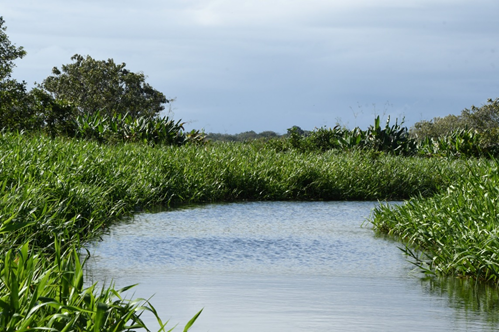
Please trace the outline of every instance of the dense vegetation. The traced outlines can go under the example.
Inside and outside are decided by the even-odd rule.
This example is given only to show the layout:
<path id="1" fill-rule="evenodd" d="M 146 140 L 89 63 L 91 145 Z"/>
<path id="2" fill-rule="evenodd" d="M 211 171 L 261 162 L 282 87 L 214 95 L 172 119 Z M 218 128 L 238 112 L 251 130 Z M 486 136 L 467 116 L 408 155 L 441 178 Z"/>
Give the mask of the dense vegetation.
<path id="1" fill-rule="evenodd" d="M 375 228 L 379 231 L 394 235 L 407 243 L 406 253 L 414 258 L 414 263 L 428 273 L 443 275 L 454 275 L 474 278 L 499 283 L 499 240 L 498 236 L 499 228 L 499 161 L 478 160 L 473 166 L 469 165 L 469 174 L 452 182 L 446 189 L 429 198 L 415 197 L 402 206 L 398 207 L 383 206 L 376 210 L 373 221 Z"/>
<path id="2" fill-rule="evenodd" d="M 375 211 L 372 222 L 377 233 L 394 235 L 406 244 L 405 250 L 424 271 L 432 274 L 468 277 L 499 284 L 498 200 L 499 164 L 494 158 L 499 156 L 498 128 L 499 100 L 491 100 L 482 107 L 473 107 L 460 115 L 418 123 L 410 130 L 397 122 L 382 124 L 379 116 L 368 129 L 326 128 L 304 131 L 295 126 L 282 136 L 270 132 L 235 135 L 240 142 L 211 142 L 199 131 L 184 132 L 183 122 L 157 116 L 168 99 L 145 83 L 143 75 L 131 73 L 111 60 L 101 61 L 76 55 L 73 63 L 54 70 L 53 75 L 32 91 L 10 77 L 15 60 L 25 55 L 25 50 L 10 43 L 0 16 L 0 239 L 0 330 L 23 331 L 46 327 L 55 331 L 127 331 L 144 326 L 140 319 L 142 310 L 154 312 L 163 331 L 164 324 L 148 301 L 126 301 L 114 287 L 83 287 L 82 263 L 78 254 L 84 243 L 94 238 L 111 224 L 138 211 L 158 206 L 169 207 L 190 203 L 249 200 L 408 200 L 407 204 L 395 207 L 384 206 Z M 212 135 L 212 140 L 233 140 L 229 137 Z M 87 76 L 89 67 L 96 76 Z M 197 314 L 185 328 L 192 326 Z"/>
<path id="3" fill-rule="evenodd" d="M 140 323 L 135 316 L 130 316 L 135 307 L 119 299 L 113 306 L 90 306 L 83 299 L 91 292 L 97 292 L 89 296 L 109 301 L 115 290 L 83 290 L 80 278 L 74 278 L 73 269 L 80 269 L 72 249 L 94 237 L 111 223 L 142 209 L 159 205 L 174 206 L 179 204 L 249 199 L 286 200 L 349 199 L 400 199 L 418 195 L 432 195 L 469 173 L 468 163 L 462 160 L 449 160 L 444 163 L 436 159 L 406 158 L 384 154 L 356 152 L 344 153 L 333 151 L 322 153 L 291 151 L 276 154 L 274 148 L 257 145 L 225 144 L 200 146 L 190 145 L 179 147 L 154 147 L 140 143 L 104 145 L 97 142 L 81 141 L 62 137 L 53 139 L 42 135 L 31 136 L 4 132 L 0 137 L 0 186 L 2 190 L 0 205 L 0 215 L 3 221 L 0 242 L 4 272 L 1 276 L 4 288 L 0 289 L 0 299 L 9 313 L 3 326 L 16 330 L 24 326 L 36 326 L 35 322 L 76 330 L 79 325 L 92 326 L 99 309 L 106 313 L 105 326 L 111 326 L 121 319 L 129 318 Z M 70 304 L 56 293 L 49 296 L 41 291 L 34 293 L 23 291 L 16 300 L 14 293 L 28 286 L 48 290 L 59 283 L 81 291 L 72 295 Z M 63 264 L 66 269 L 62 273 L 51 261 L 59 262 L 61 259 L 50 259 L 55 253 L 56 257 L 62 256 L 71 261 Z M 79 315 L 89 310 L 95 310 L 88 317 Z M 123 314 L 118 319 L 114 310 Z"/>
<path id="4" fill-rule="evenodd" d="M 499 99 L 479 108 L 473 106 L 472 111 L 466 110 L 467 114 L 475 119 L 477 124 L 480 119 L 482 126 L 476 126 L 471 129 L 466 125 L 453 127 L 439 135 L 429 135 L 422 136 L 421 128 L 426 126 L 430 122 L 418 122 L 411 130 L 399 123 L 391 124 L 389 116 L 382 127 L 380 116 L 376 117 L 373 124 L 366 130 L 357 127 L 351 130 L 338 126 L 331 128 L 322 127 L 308 132 L 296 126 L 288 129 L 286 134 L 280 135 L 273 132 L 264 132 L 257 134 L 252 131 L 234 135 L 209 133 L 205 138 L 215 143 L 220 142 L 229 142 L 258 143 L 273 147 L 276 151 L 281 152 L 289 150 L 296 150 L 304 152 L 336 150 L 343 151 L 360 150 L 381 152 L 406 156 L 468 158 L 469 157 L 499 157 L 499 120 L 491 117 L 491 113 L 496 112 L 499 119 Z"/>
<path id="5" fill-rule="evenodd" d="M 75 62 L 62 66 L 62 71 L 55 66 L 52 71 L 53 75 L 46 78 L 39 87 L 45 91 L 57 100 L 65 100 L 76 105 L 77 113 L 86 115 L 98 112 L 108 115 L 127 113 L 134 118 L 140 116 L 153 117 L 166 108 L 163 104 L 171 102 L 163 94 L 145 82 L 145 75 L 141 73 L 133 73 L 126 69 L 126 63 L 116 64 L 112 58 L 105 61 L 98 61 L 89 56 L 84 57 L 77 54 L 70 59 Z"/>

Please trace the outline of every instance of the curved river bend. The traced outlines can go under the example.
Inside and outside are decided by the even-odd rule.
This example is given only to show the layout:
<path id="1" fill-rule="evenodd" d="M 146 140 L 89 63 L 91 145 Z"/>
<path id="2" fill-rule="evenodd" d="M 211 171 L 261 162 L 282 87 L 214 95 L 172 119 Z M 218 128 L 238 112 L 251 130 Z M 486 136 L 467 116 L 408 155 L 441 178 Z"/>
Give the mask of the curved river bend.
<path id="1" fill-rule="evenodd" d="M 371 202 L 252 202 L 208 205 L 151 214 L 142 214 L 113 227 L 101 241 L 88 245 L 92 256 L 87 265 L 87 282 L 110 282 L 112 278 L 118 287 L 139 283 L 130 296 L 148 298 L 154 294 L 151 301 L 164 320 L 170 319 L 170 327 L 180 323 L 176 330 L 181 331 L 185 323 L 203 307 L 203 313 L 190 331 L 244 332 L 317 331 L 493 331 L 499 326 L 487 306 L 497 308 L 496 290 L 480 290 L 486 296 L 481 298 L 462 285 L 462 281 L 424 281 L 418 272 L 411 272 L 412 267 L 398 248 L 400 244 L 374 235 L 369 224 L 361 226 L 377 203 Z M 158 325 L 150 316 L 144 315 L 145 319 L 153 329 Z"/>

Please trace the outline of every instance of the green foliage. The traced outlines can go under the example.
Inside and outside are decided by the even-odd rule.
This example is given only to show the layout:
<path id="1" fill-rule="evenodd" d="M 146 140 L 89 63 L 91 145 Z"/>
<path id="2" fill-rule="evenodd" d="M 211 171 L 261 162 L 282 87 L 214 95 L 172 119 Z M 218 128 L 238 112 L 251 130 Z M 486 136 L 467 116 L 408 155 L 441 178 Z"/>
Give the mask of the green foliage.
<path id="1" fill-rule="evenodd" d="M 295 150 L 279 153 L 265 145 L 224 143 L 200 147 L 192 145 L 151 147 L 145 144 L 127 144 L 103 145 L 96 142 L 5 133 L 0 134 L 0 253 L 9 254 L 4 284 L 13 286 L 0 288 L 0 304 L 6 308 L 5 328 L 19 329 L 39 321 L 48 326 L 59 328 L 67 326 L 90 326 L 94 329 L 99 324 L 116 324 L 123 316 L 131 319 L 129 325 L 141 323 L 131 313 L 138 313 L 134 302 L 122 301 L 113 291 L 81 288 L 80 269 L 74 250 L 81 243 L 94 238 L 111 223 L 119 220 L 139 210 L 160 205 L 169 206 L 190 203 L 244 200 L 345 200 L 403 199 L 420 195 L 427 197 L 443 191 L 454 183 L 489 166 L 488 161 L 407 157 L 359 150 L 340 153 L 336 150 L 307 152 Z M 12 262 L 21 262 L 16 255 L 27 242 L 31 243 L 29 256 L 40 260 L 27 265 L 35 266 L 21 278 Z M 463 206 L 472 206 L 474 196 L 470 194 Z M 50 287 L 42 287 L 44 278 L 52 279 Z M 50 253 L 57 255 L 53 260 L 41 259 Z M 474 219 L 474 210 L 464 217 Z M 29 322 L 31 311 L 37 318 Z M 486 204 L 484 197 L 477 196 Z"/>
<path id="2" fill-rule="evenodd" d="M 486 104 L 480 107 L 472 106 L 471 109 L 464 109 L 461 115 L 466 125 L 470 128 L 475 129 L 479 132 L 485 132 L 485 131 L 499 128 L 499 98 L 494 100 L 488 99 Z"/>
<path id="3" fill-rule="evenodd" d="M 152 118 L 143 116 L 135 118 L 128 114 L 108 116 L 97 113 L 93 115 L 78 116 L 75 121 L 75 137 L 77 138 L 94 140 L 100 142 L 110 143 L 127 142 L 142 142 L 151 145 L 176 145 L 178 146 L 189 143 L 201 144 L 205 143 L 204 134 L 194 131 L 185 134 L 183 124 L 180 120 L 175 122 L 167 117 L 161 118 Z"/>
<path id="4" fill-rule="evenodd" d="M 6 29 L 5 22 L 2 16 L 0 16 L 0 85 L 5 81 L 10 79 L 13 67 L 15 66 L 14 61 L 17 59 L 24 57 L 26 53 L 22 47 L 17 47 L 11 43 L 6 33 Z"/>
<path id="5" fill-rule="evenodd" d="M 473 130 L 458 129 L 452 132 L 448 135 L 435 138 L 427 137 L 419 143 L 418 149 L 418 153 L 423 156 L 432 157 L 430 156 L 461 157 L 467 158 L 472 157 L 481 157 L 495 154 L 495 152 L 489 149 L 482 148 L 481 139 L 481 135 L 477 132 Z"/>
<path id="6" fill-rule="evenodd" d="M 460 117 L 455 115 L 449 115 L 442 118 L 436 117 L 431 120 L 425 120 L 415 123 L 413 127 L 410 129 L 410 133 L 411 137 L 415 139 L 420 141 L 428 138 L 432 138 L 437 139 L 440 137 L 446 136 L 457 130 L 467 128 Z"/>
<path id="7" fill-rule="evenodd" d="M 384 128 L 381 127 L 379 115 L 377 116 L 374 125 L 369 127 L 366 134 L 365 147 L 366 148 L 376 151 L 405 155 L 415 154 L 416 148 L 416 143 L 412 140 L 409 137 L 407 128 L 399 125 L 397 120 L 394 125 L 390 126 L 390 117 L 388 117 Z"/>
<path id="8" fill-rule="evenodd" d="M 429 195 L 450 184 L 453 176 L 457 178 L 464 174 L 464 161 L 444 162 L 438 159 L 406 158 L 384 154 L 375 155 L 356 151 L 345 153 L 330 151 L 324 153 L 291 151 L 276 154 L 275 150 L 255 144 L 220 144 L 203 146 L 185 145 L 180 147 L 160 146 L 154 148 L 144 144 L 119 144 L 108 146 L 93 142 L 2 133 L 0 139 L 0 219 L 8 225 L 20 225 L 24 227 L 0 235 L 0 250 L 29 241 L 34 246 L 51 251 L 55 237 L 64 245 L 74 242 L 76 234 L 84 241 L 95 236 L 101 228 L 139 209 L 160 205 L 167 206 L 189 203 L 244 200 L 333 200 L 356 199 L 365 200 L 409 198 L 417 194 Z"/>
<path id="9" fill-rule="evenodd" d="M 145 311 L 151 312 L 157 319 L 161 327 L 160 331 L 165 331 L 164 326 L 155 309 L 148 301 L 142 299 L 128 300 L 122 297 L 121 293 L 134 287 L 132 285 L 118 290 L 112 286 L 99 288 L 94 284 L 87 288 L 84 287 L 83 278 L 84 262 L 81 262 L 77 251 L 74 247 L 62 253 L 60 246 L 56 240 L 53 257 L 47 257 L 31 249 L 28 243 L 0 254 L 0 329 L 6 332 L 39 330 L 60 331 L 133 331 L 138 328 L 143 328 L 149 331 L 140 318 L 141 314 Z M 186 330 L 193 324 L 189 322 Z M 200 312 L 192 319 L 195 321 Z"/>
<path id="10" fill-rule="evenodd" d="M 463 177 L 453 180 L 449 186 L 433 197 L 427 198 L 418 197 L 410 200 L 402 206 L 384 206 L 376 210 L 372 221 L 377 232 L 387 233 L 403 240 L 407 245 L 404 251 L 414 259 L 414 263 L 428 273 L 440 275 L 456 275 L 464 277 L 471 277 L 499 284 L 499 243 L 498 239 L 499 225 L 497 218 L 499 214 L 499 161 L 492 161 L 481 160 L 477 163 L 468 161 L 468 171 Z"/>
<path id="11" fill-rule="evenodd" d="M 145 74 L 131 72 L 125 68 L 125 63 L 117 64 L 111 59 L 104 61 L 94 60 L 91 56 L 84 57 L 77 54 L 71 58 L 74 62 L 63 66 L 61 71 L 57 67 L 53 67 L 53 75 L 46 78 L 39 87 L 51 94 L 55 99 L 68 101 L 76 105 L 81 115 L 93 115 L 99 112 L 104 115 L 111 116 L 115 114 L 127 114 L 135 118 L 142 116 L 153 117 L 164 109 L 164 104 L 169 102 L 162 93 L 154 89 L 145 81 Z"/>
<path id="12" fill-rule="evenodd" d="M 42 125 L 35 109 L 31 107 L 33 99 L 27 92 L 25 83 L 20 83 L 13 80 L 6 80 L 0 83 L 0 129 L 4 129 L 14 131 L 29 131 L 36 130 Z"/>
<path id="13" fill-rule="evenodd" d="M 28 108 L 35 112 L 37 119 L 38 126 L 37 131 L 44 132 L 53 138 L 57 136 L 74 136 L 76 128 L 74 119 L 78 112 L 76 107 L 72 104 L 64 100 L 54 98 L 41 89 L 35 88 L 29 92 L 31 99 L 31 104 Z"/>
<path id="14" fill-rule="evenodd" d="M 33 114 L 26 107 L 27 101 L 26 86 L 25 82 L 19 83 L 11 78 L 12 71 L 15 66 L 14 61 L 23 57 L 27 54 L 22 47 L 17 47 L 11 43 L 6 33 L 6 28 L 4 19 L 0 15 L 0 129 L 5 128 L 19 131 L 32 128 L 35 125 L 32 120 Z"/>
<path id="15" fill-rule="evenodd" d="M 124 330 L 128 320 L 136 321 L 133 325 L 141 324 L 136 318 L 137 310 L 145 310 L 135 303 L 119 299 L 119 292 L 109 288 L 98 291 L 95 285 L 88 289 L 81 288 L 81 271 L 74 248 L 79 248 L 80 241 L 86 241 L 98 235 L 102 227 L 131 213 L 138 207 L 155 205 L 169 200 L 163 195 L 183 185 L 181 178 L 170 179 L 171 173 L 165 168 L 166 173 L 157 177 L 159 169 L 163 169 L 170 155 L 160 150 L 134 145 L 123 145 L 117 149 L 90 142 L 71 141 L 67 139 L 28 136 L 2 132 L 0 139 L 0 266 L 4 274 L 0 271 L 0 305 L 2 309 L 0 316 L 0 331 L 16 331 L 28 326 L 51 327 L 59 331 L 68 326 L 68 331 L 107 330 L 102 326 L 120 326 L 117 330 Z M 17 257 L 18 247 L 30 243 L 29 258 L 25 261 L 28 265 L 21 276 L 16 264 L 1 265 L 5 261 L 25 264 Z M 101 330 L 94 327 L 102 318 Z M 49 253 L 56 254 L 54 258 L 47 257 Z M 56 258 L 61 255 L 67 258 Z"/>
<path id="16" fill-rule="evenodd" d="M 358 149 L 401 155 L 411 155 L 416 153 L 417 149 L 417 145 L 415 141 L 409 138 L 408 132 L 406 127 L 402 127 L 398 122 L 390 126 L 390 118 L 387 119 L 385 127 L 381 127 L 379 115 L 375 120 L 374 124 L 364 131 L 357 127 L 352 130 L 350 130 L 337 126 L 333 128 L 320 128 L 310 132 L 306 132 L 295 126 L 289 129 L 286 137 L 277 141 L 267 144 L 278 151 L 285 151 L 289 149 L 296 149 L 302 151 L 327 151 L 333 149 L 347 151 Z"/>
<path id="17" fill-rule="evenodd" d="M 497 131 L 499 128 L 499 99 L 488 99 L 486 104 L 480 107 L 472 106 L 471 109 L 464 109 L 459 116 L 449 115 L 442 118 L 437 117 L 432 120 L 417 122 L 410 131 L 411 136 L 419 140 L 423 140 L 428 137 L 433 138 L 438 138 L 450 135 L 457 130 L 472 130 L 481 134 L 485 134 L 490 131 Z M 486 141 L 483 141 L 484 147 L 487 147 Z M 497 144 L 497 141 L 488 143 Z"/>
<path id="18" fill-rule="evenodd" d="M 442 135 L 433 137 L 429 135 L 421 139 L 409 134 L 408 129 L 397 122 L 392 126 L 388 117 L 384 127 L 381 126 L 379 115 L 374 122 L 366 131 L 357 127 L 351 130 L 337 126 L 333 128 L 320 128 L 310 132 L 305 132 L 296 127 L 290 128 L 286 136 L 265 141 L 265 146 L 279 152 L 294 150 L 304 152 L 337 150 L 342 151 L 362 150 L 372 153 L 384 153 L 407 156 L 464 158 L 477 157 L 499 157 L 499 128 L 488 129 L 481 132 L 475 129 L 458 129 Z"/>
<path id="19" fill-rule="evenodd" d="M 212 142 L 246 142 L 256 140 L 267 140 L 279 137 L 279 135 L 272 131 L 266 131 L 259 133 L 252 131 L 248 131 L 240 133 L 236 134 L 209 133 L 206 135 L 206 139 Z"/>

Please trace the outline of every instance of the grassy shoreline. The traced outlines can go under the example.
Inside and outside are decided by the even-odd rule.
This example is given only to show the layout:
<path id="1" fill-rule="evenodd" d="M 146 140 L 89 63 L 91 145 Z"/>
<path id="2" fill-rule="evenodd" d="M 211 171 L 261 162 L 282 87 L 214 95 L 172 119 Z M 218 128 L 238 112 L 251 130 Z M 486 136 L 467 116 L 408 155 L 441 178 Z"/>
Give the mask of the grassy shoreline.
<path id="1" fill-rule="evenodd" d="M 471 161 L 401 157 L 375 153 L 349 152 L 304 153 L 292 151 L 277 153 L 273 150 L 251 145 L 235 144 L 224 144 L 202 147 L 193 146 L 152 148 L 141 144 L 123 144 L 111 146 L 60 138 L 32 137 L 20 135 L 5 134 L 0 137 L 1 168 L 0 179 L 3 200 L 0 206 L 0 216 L 14 216 L 15 221 L 33 223 L 28 234 L 25 229 L 14 233 L 17 238 L 30 238 L 33 233 L 37 236 L 33 239 L 39 247 L 51 246 L 55 235 L 68 242 L 73 234 L 79 234 L 81 242 L 94 236 L 93 232 L 122 217 L 153 206 L 172 206 L 183 204 L 246 200 L 394 200 L 407 199 L 417 195 L 430 196 L 469 174 Z"/>
<path id="2" fill-rule="evenodd" d="M 15 316 L 21 309 L 13 297 L 25 284 L 18 280 L 17 287 L 7 287 L 6 281 L 12 281 L 12 273 L 21 278 L 19 263 L 13 263 L 23 250 L 30 257 L 39 257 L 38 276 L 29 278 L 42 283 L 46 271 L 56 271 L 54 253 L 72 262 L 71 253 L 83 243 L 99 235 L 102 230 L 126 216 L 157 206 L 173 207 L 183 204 L 249 200 L 395 200 L 412 198 L 408 204 L 397 209 L 381 208 L 376 212 L 373 222 L 377 231 L 391 234 L 408 242 L 408 250 L 414 247 L 432 255 L 443 248 L 432 249 L 429 243 L 441 241 L 432 235 L 427 243 L 395 230 L 406 230 L 405 218 L 417 219 L 423 208 L 410 210 L 415 204 L 429 204 L 425 216 L 438 211 L 438 204 L 453 211 L 466 211 L 467 204 L 475 202 L 474 197 L 489 204 L 488 210 L 477 209 L 459 216 L 472 219 L 485 211 L 495 213 L 496 200 L 490 200 L 486 193 L 495 190 L 497 164 L 490 160 L 406 157 L 367 151 L 335 152 L 302 152 L 290 150 L 278 153 L 273 149 L 261 144 L 215 144 L 203 146 L 153 147 L 142 144 L 118 144 L 113 146 L 64 138 L 51 139 L 43 136 L 33 136 L 2 133 L 0 137 L 0 226 L 1 277 L 5 285 L 0 290 L 0 304 L 9 309 L 12 317 L 25 316 L 34 308 L 45 317 L 55 317 L 53 324 L 77 324 L 78 309 L 74 312 L 62 305 L 37 307 L 37 301 L 29 300 L 22 314 Z M 428 259 L 422 259 L 420 266 L 442 274 L 461 274 L 474 277 L 473 270 L 442 269 L 440 264 L 428 265 Z M 94 310 L 94 315 L 81 324 L 96 324 L 103 310 L 95 306 L 79 311 Z M 53 279 L 53 288 L 62 283 L 78 283 L 71 286 L 83 293 L 79 279 Z M 475 277 L 497 282 L 496 273 L 486 272 Z M 459 198 L 457 203 L 444 196 L 454 197 L 459 190 L 469 192 L 465 199 Z M 415 223 L 410 230 L 424 239 L 421 224 Z M 489 218 L 482 222 L 490 226 L 489 233 L 496 234 L 497 225 Z M 445 245 L 460 248 L 469 244 L 446 241 Z M 65 273 L 74 274 L 75 263 L 67 263 Z M 9 327 L 14 331 L 27 321 L 19 320 Z M 484 186 L 482 197 L 472 190 L 477 186 Z M 438 212 L 429 223 L 435 227 L 439 222 Z M 487 265 L 499 271 L 499 259 Z M 61 310 L 68 312 L 69 320 L 61 317 Z M 7 326 L 5 315 L 0 320 L 0 326 Z M 473 232 L 478 237 L 486 233 L 480 229 Z M 27 258 L 16 261 L 33 266 Z M 488 246 L 492 256 L 496 247 Z M 125 309 L 122 317 L 131 317 Z M 42 296 L 25 293 L 25 297 Z M 440 236 L 449 236 L 444 229 Z M 134 313 L 138 308 L 127 306 Z M 102 322 L 112 324 L 113 320 L 108 319 Z M 62 299 L 52 299 L 61 305 Z M 103 289 L 101 293 L 114 293 Z M 451 254 L 453 249 L 445 246 Z M 458 204 L 459 210 L 451 204 Z M 54 296 L 62 296 L 57 291 Z M 124 303 L 116 306 L 126 307 Z"/>
<path id="3" fill-rule="evenodd" d="M 406 253 L 413 258 L 415 264 L 427 273 L 442 276 L 452 275 L 468 278 L 472 278 L 497 284 L 499 283 L 499 197 L 499 161 L 482 161 L 471 167 L 468 176 L 459 179 L 446 188 L 435 195 L 427 198 L 417 197 L 410 200 L 403 206 L 381 206 L 375 211 L 372 222 L 376 231 L 395 236 L 406 244 Z"/>

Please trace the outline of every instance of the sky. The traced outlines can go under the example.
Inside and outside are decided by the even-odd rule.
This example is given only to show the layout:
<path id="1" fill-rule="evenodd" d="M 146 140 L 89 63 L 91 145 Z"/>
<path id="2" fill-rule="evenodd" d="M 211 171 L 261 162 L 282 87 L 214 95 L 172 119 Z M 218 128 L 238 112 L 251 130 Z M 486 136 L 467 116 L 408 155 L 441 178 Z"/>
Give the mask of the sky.
<path id="1" fill-rule="evenodd" d="M 186 122 L 186 129 L 201 129 L 206 132 L 229 133 L 273 131 L 281 134 L 294 125 L 306 130 L 339 124 L 351 128 L 358 126 L 365 130 L 379 114 L 384 120 L 404 119 L 408 127 L 419 121 L 459 113 L 464 109 L 485 104 L 489 98 L 499 98 L 499 0 L 347 0 L 236 0 L 85 0 L 0 0 L 0 14 L 4 19 L 10 41 L 27 50 L 27 56 L 17 61 L 13 77 L 27 82 L 31 86 L 49 76 L 53 67 L 70 63 L 74 54 L 88 55 L 98 60 L 114 59 L 117 63 L 126 63 L 126 69 L 146 74 L 147 82 L 170 98 L 176 98 L 169 115 Z"/>

